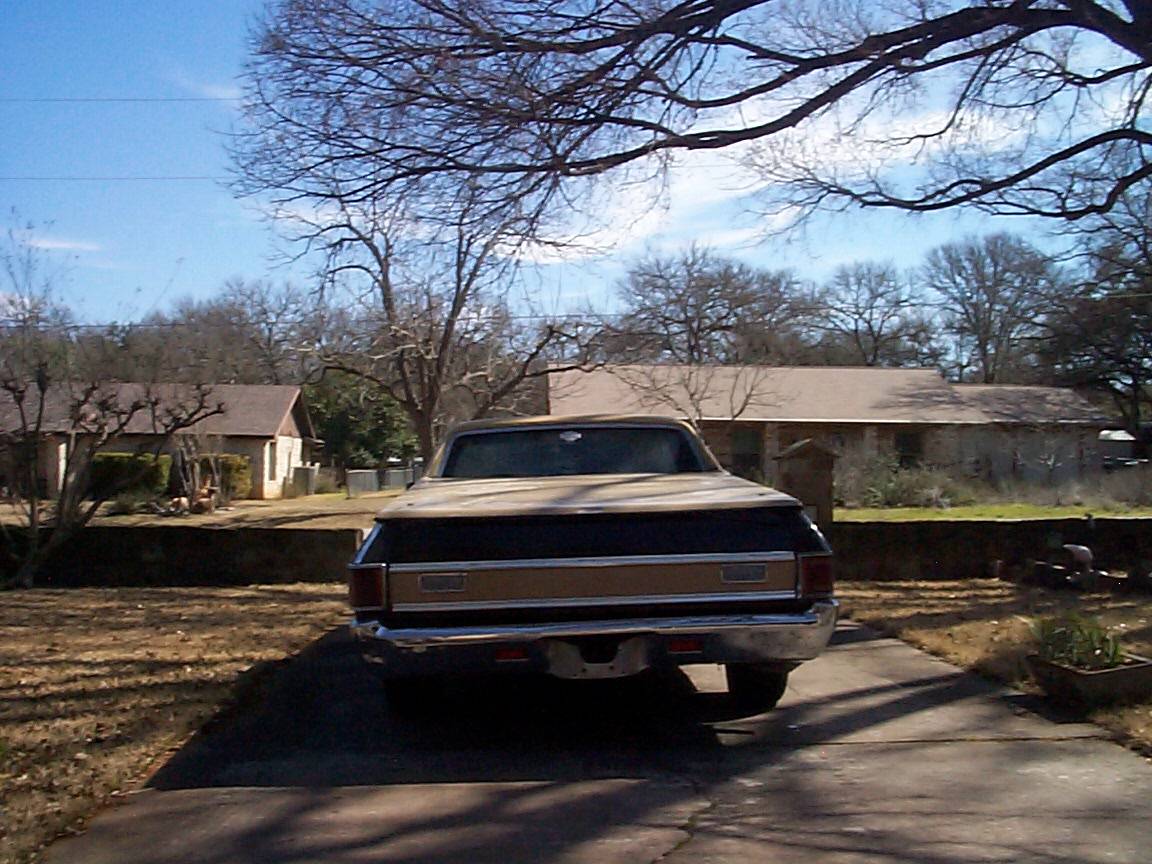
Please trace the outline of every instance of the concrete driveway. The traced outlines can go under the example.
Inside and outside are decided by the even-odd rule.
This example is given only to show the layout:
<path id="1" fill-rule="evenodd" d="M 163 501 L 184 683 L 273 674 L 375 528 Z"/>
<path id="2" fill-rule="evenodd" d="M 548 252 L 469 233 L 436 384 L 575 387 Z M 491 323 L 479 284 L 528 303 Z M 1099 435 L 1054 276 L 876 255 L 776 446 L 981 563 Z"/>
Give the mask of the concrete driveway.
<path id="1" fill-rule="evenodd" d="M 806 862 L 929 862 L 1140 862 L 1152 861 L 1152 764 L 1103 739 L 1097 728 L 1031 714 L 1024 696 L 999 689 L 899 643 L 846 624 L 828 654 L 796 671 L 782 706 L 765 716 L 741 717 L 725 696 L 718 668 L 611 682 L 487 681 L 460 691 L 444 703 L 443 716 L 417 721 L 394 717 L 342 632 L 326 636 L 276 676 L 264 700 L 201 734 L 155 775 L 149 787 L 97 818 L 85 835 L 56 843 L 46 855 L 48 864 L 297 864 L 301 862 L 595 862 Z"/>

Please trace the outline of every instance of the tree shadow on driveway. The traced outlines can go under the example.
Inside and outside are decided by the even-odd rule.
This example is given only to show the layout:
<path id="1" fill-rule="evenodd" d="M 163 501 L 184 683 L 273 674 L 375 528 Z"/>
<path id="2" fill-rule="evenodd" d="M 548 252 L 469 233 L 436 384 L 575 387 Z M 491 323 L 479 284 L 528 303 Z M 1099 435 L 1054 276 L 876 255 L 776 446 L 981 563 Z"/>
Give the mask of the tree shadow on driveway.
<path id="1" fill-rule="evenodd" d="M 781 709 L 750 718 L 731 701 L 720 683 L 702 693 L 682 670 L 653 671 L 627 680 L 563 681 L 544 676 L 493 676 L 460 682 L 418 716 L 401 715 L 389 709 L 379 679 L 360 657 L 355 642 L 342 627 L 326 635 L 264 679 L 259 691 L 207 726 L 152 777 L 149 785 L 157 790 L 217 786 L 335 786 L 410 783 L 584 779 L 590 777 L 648 777 L 689 770 L 724 773 L 721 766 L 746 739 L 758 747 L 791 747 L 848 738 L 889 722 L 983 695 L 1004 696 L 994 686 L 945 666 L 929 677 L 855 686 L 808 701 L 786 697 Z M 847 646 L 878 642 L 870 631 L 855 628 L 837 631 L 836 643 Z"/>
<path id="2" fill-rule="evenodd" d="M 663 771 L 669 750 L 708 750 L 720 747 L 708 721 L 723 718 L 724 705 L 698 692 L 679 670 L 617 680 L 563 681 L 544 676 L 493 676 L 458 682 L 419 714 L 400 714 L 389 709 L 378 675 L 361 659 L 352 637 L 342 628 L 326 635 L 266 678 L 260 692 L 207 726 L 152 777 L 149 785 L 157 790 L 225 785 L 285 786 L 553 779 Z"/>
<path id="3" fill-rule="evenodd" d="M 831 656 L 797 679 L 780 709 L 762 716 L 743 717 L 713 678 L 700 690 L 681 671 L 615 681 L 567 682 L 541 678 L 492 678 L 463 685 L 424 716 L 404 719 L 389 711 L 377 678 L 361 660 L 346 630 L 333 631 L 266 677 L 256 693 L 203 730 L 151 778 L 152 791 L 94 825 L 86 846 L 62 844 L 57 861 L 148 864 L 178 860 L 203 864 L 338 862 L 613 862 L 719 860 L 809 860 L 952 864 L 974 860 L 1073 862 L 1140 859 L 1126 853 L 1148 833 L 1122 803 L 1135 787 L 1102 797 L 1098 752 L 1083 753 L 1058 737 L 1042 745 L 1010 729 L 997 741 L 988 718 L 1012 721 L 999 689 L 860 629 L 841 630 Z M 1073 790 L 1055 790 L 1044 782 L 1060 748 L 1081 760 L 1059 771 L 1082 772 Z M 1044 798 L 1024 804 L 1020 792 L 1039 788 Z"/>

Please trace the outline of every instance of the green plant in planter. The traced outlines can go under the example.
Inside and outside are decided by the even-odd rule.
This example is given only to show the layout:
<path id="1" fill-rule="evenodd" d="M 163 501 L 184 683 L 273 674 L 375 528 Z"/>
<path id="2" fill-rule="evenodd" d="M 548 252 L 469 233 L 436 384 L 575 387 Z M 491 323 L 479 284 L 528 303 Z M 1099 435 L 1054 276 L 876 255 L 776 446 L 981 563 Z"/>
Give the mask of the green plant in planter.
<path id="1" fill-rule="evenodd" d="M 1030 622 L 1030 627 L 1038 645 L 1038 654 L 1041 659 L 1051 662 L 1081 669 L 1093 670 L 1114 668 L 1125 664 L 1124 655 L 1119 639 L 1108 631 L 1097 618 L 1088 618 L 1075 613 L 1065 615 L 1035 619 Z"/>

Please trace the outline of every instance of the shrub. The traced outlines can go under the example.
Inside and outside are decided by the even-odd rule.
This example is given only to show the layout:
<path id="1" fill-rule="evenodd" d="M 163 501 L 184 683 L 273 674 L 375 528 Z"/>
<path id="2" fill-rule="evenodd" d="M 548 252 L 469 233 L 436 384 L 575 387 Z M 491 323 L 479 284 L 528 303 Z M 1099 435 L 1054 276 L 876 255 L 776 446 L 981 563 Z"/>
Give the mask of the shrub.
<path id="1" fill-rule="evenodd" d="M 1110 633 L 1096 618 L 1086 618 L 1072 612 L 1066 615 L 1036 619 L 1029 624 L 1037 643 L 1039 655 L 1043 660 L 1084 669 L 1101 669 L 1117 667 L 1123 663 L 1123 655 L 1119 639 Z"/>
<path id="2" fill-rule="evenodd" d="M 375 469 L 383 463 L 382 458 L 363 448 L 355 448 L 350 451 L 345 460 L 345 467 L 351 469 Z"/>
<path id="3" fill-rule="evenodd" d="M 898 468 L 886 477 L 879 478 L 878 483 L 868 490 L 868 506 L 947 508 L 971 503 L 976 499 L 971 489 L 942 470 L 926 468 Z"/>
<path id="4" fill-rule="evenodd" d="M 1123 469 L 1103 476 L 1100 483 L 1101 493 L 1119 503 L 1136 507 L 1152 507 L 1152 469 L 1146 466 Z"/>
<path id="5" fill-rule="evenodd" d="M 220 472 L 220 496 L 225 501 L 248 498 L 251 494 L 252 486 L 252 475 L 250 459 L 245 456 L 233 454 L 216 454 L 201 456 L 201 478 L 211 477 L 211 464 L 215 460 Z"/>
<path id="6" fill-rule="evenodd" d="M 881 455 L 863 455 L 858 452 L 846 452 L 836 467 L 836 501 L 843 506 L 890 507 L 927 507 L 944 508 L 972 503 L 978 497 L 970 484 L 958 479 L 941 469 L 922 467 L 900 468 L 893 456 Z"/>
<path id="7" fill-rule="evenodd" d="M 116 452 L 96 453 L 92 458 L 89 488 L 89 495 L 94 498 L 109 498 L 120 493 L 141 492 L 157 495 L 162 494 L 167 487 L 171 465 L 171 457 L 167 455 L 155 456 L 143 454 Z"/>
<path id="8" fill-rule="evenodd" d="M 849 448 L 842 453 L 836 462 L 834 484 L 834 496 L 836 503 L 842 506 L 868 506 L 868 501 L 874 497 L 872 490 L 880 487 L 892 473 L 898 470 L 898 466 L 894 458 L 876 454 L 867 454 L 860 448 Z"/>

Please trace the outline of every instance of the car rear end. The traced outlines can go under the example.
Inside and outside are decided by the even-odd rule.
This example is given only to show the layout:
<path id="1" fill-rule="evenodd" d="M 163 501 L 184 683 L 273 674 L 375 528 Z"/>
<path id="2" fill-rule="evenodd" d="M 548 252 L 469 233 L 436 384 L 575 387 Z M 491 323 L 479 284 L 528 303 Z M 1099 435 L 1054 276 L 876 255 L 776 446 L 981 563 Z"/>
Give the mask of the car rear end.
<path id="1" fill-rule="evenodd" d="M 674 511 L 380 519 L 350 567 L 350 595 L 356 635 L 387 674 L 395 677 L 502 671 L 541 671 L 568 679 L 630 676 L 650 667 L 708 663 L 769 665 L 784 671 L 821 653 L 836 622 L 831 549 L 793 499 L 768 505 Z"/>

